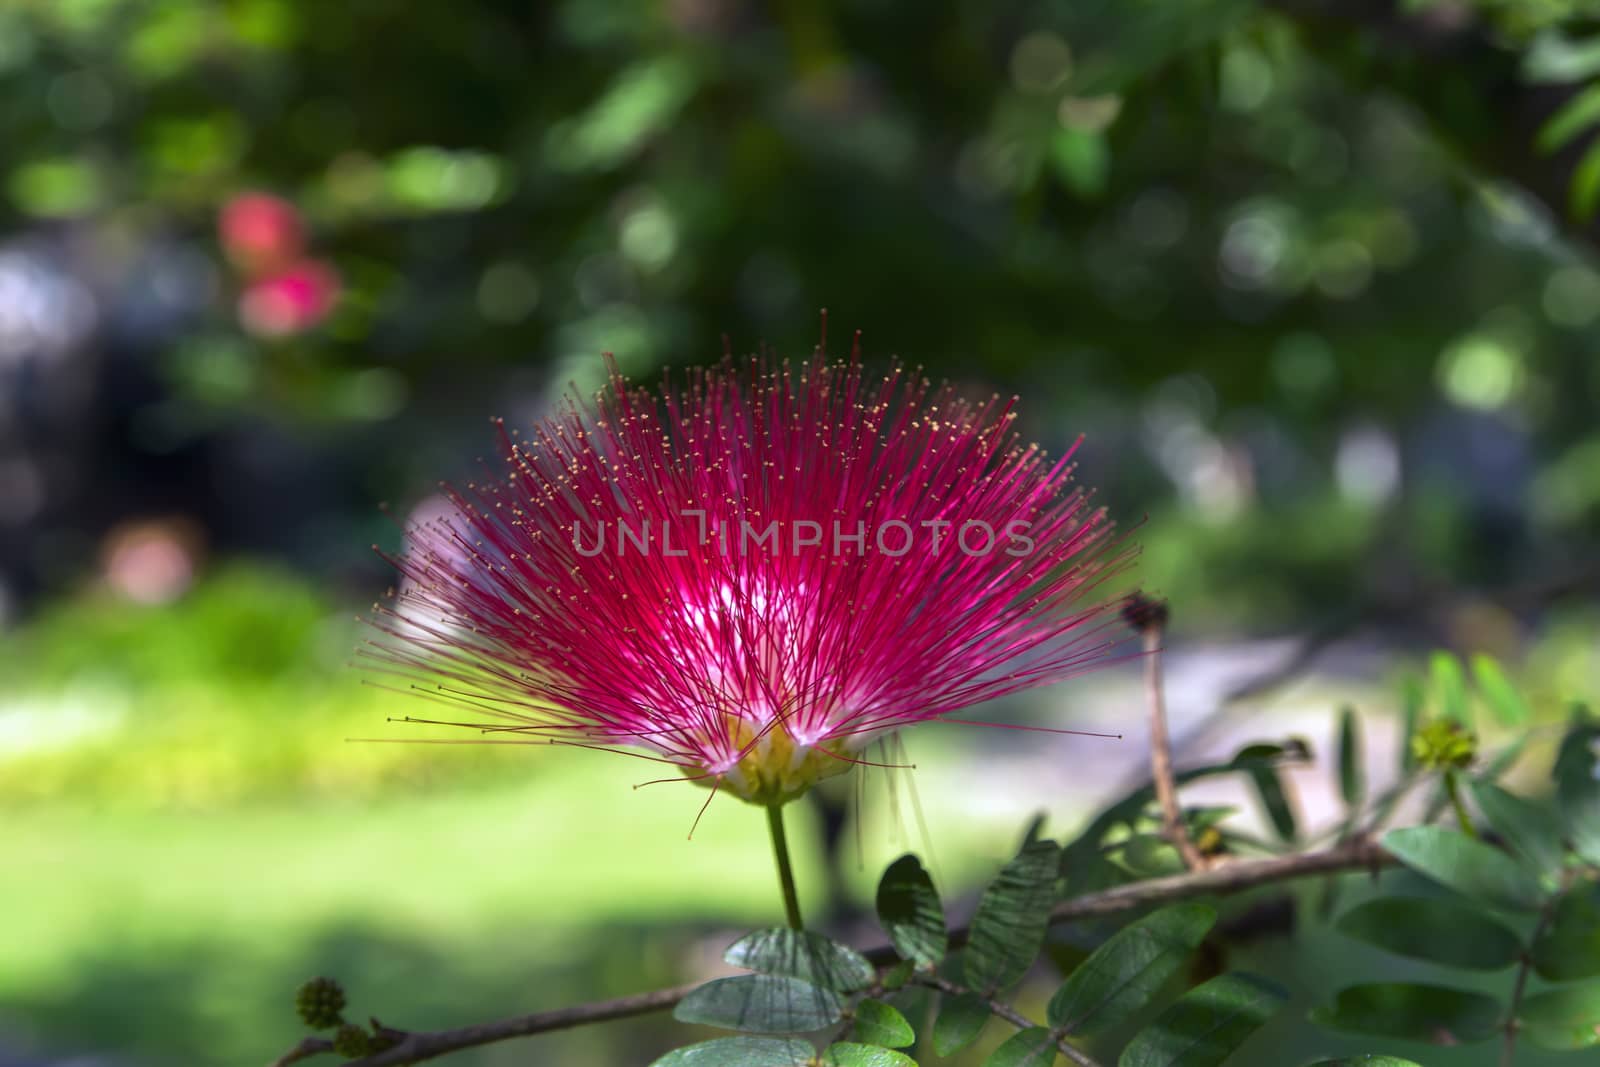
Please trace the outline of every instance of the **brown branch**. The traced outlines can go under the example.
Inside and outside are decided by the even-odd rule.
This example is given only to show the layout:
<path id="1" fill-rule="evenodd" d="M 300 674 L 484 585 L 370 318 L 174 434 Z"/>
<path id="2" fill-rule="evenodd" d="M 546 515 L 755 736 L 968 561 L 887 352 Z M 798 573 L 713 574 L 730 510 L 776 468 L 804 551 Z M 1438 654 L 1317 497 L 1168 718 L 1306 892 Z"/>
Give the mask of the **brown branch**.
<path id="1" fill-rule="evenodd" d="M 1520 1030 L 1519 1014 L 1533 961 L 1530 948 L 1523 948 L 1511 994 L 1505 1023 L 1500 1061 L 1501 1067 L 1513 1067 L 1515 1059 L 1515 1049 Z M 1537 943 L 1553 921 L 1556 903 L 1560 898 L 1559 894 L 1550 898 L 1541 909 L 1536 925 L 1527 942 L 1530 946 Z M 1571 871 L 1561 879 L 1561 892 L 1565 892 L 1571 885 Z"/>
<path id="2" fill-rule="evenodd" d="M 1039 1025 L 1002 1000 L 986 996 L 985 1001 L 991 1013 L 1010 1023 L 1020 1031 L 1032 1028 Z M 1098 1062 L 1071 1044 L 1064 1035 L 1051 1030 L 1051 1037 L 1058 1051 L 1081 1067 L 1099 1067 Z M 960 995 L 973 991 L 936 975 L 930 975 L 922 979 L 923 984 L 952 995 Z"/>
<path id="3" fill-rule="evenodd" d="M 1150 624 L 1144 632 L 1146 693 L 1149 711 L 1150 731 L 1150 759 L 1155 792 L 1162 814 L 1164 834 L 1181 856 L 1186 867 L 1193 872 L 1204 869 L 1206 862 L 1188 835 L 1177 798 L 1173 775 L 1170 739 L 1168 734 L 1161 666 L 1161 645 L 1163 626 Z"/>
<path id="4" fill-rule="evenodd" d="M 643 1015 L 673 1007 L 701 983 L 693 983 L 651 992 L 442 1031 L 410 1033 L 398 1044 L 377 1054 L 349 1062 L 351 1067 L 387 1067 L 424 1061 L 457 1051 L 510 1039 Z"/>
<path id="5" fill-rule="evenodd" d="M 1175 875 L 1086 894 L 1060 903 L 1051 911 L 1049 923 L 1057 925 L 1200 896 L 1226 895 L 1297 878 L 1367 869 L 1376 870 L 1393 862 L 1385 851 L 1371 839 L 1359 838 L 1322 851 L 1265 859 L 1228 862 L 1204 871 Z M 652 992 L 516 1017 L 450 1030 L 406 1034 L 398 1045 L 350 1063 L 352 1067 L 389 1067 L 432 1059 L 455 1051 L 525 1036 L 646 1014 L 671 1008 L 698 985 L 694 983 Z M 271 1065 L 281 1067 L 331 1050 L 331 1043 L 322 1038 L 307 1038 Z M 864 953 L 870 961 L 883 967 L 899 961 L 893 947 L 883 946 Z M 958 947 L 967 941 L 967 928 L 952 931 L 951 944 Z"/>
<path id="6" fill-rule="evenodd" d="M 1051 911 L 1051 926 L 1200 896 L 1229 895 L 1280 882 L 1318 875 L 1365 869 L 1375 872 L 1395 862 L 1381 846 L 1369 838 L 1358 838 L 1321 851 L 1223 863 L 1206 870 L 1137 882 L 1077 897 L 1060 903 Z"/>
<path id="7" fill-rule="evenodd" d="M 301 1060 L 332 1051 L 332 1042 L 326 1039 L 313 1037 L 306 1037 L 296 1046 L 270 1063 L 268 1067 L 286 1067 Z"/>

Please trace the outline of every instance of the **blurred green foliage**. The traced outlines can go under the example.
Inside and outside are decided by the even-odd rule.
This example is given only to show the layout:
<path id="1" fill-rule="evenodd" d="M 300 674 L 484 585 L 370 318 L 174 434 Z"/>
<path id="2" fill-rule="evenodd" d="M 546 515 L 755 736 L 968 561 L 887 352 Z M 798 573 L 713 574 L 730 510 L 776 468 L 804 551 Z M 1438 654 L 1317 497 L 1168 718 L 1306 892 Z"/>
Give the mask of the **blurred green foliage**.
<path id="1" fill-rule="evenodd" d="M 211 225 L 219 204 L 248 187 L 278 191 L 308 213 L 314 249 L 338 265 L 344 295 L 324 328 L 275 340 L 244 337 L 228 312 L 234 281 L 217 271 L 211 304 L 160 357 L 173 396 L 151 404 L 138 425 L 162 449 L 247 417 L 354 429 L 332 439 L 360 464 L 356 515 L 380 496 L 407 502 L 488 446 L 480 416 L 535 417 L 552 383 L 594 384 L 603 348 L 631 372 L 716 358 L 722 333 L 741 351 L 765 339 L 793 354 L 815 341 L 817 308 L 830 307 L 837 338 L 861 327 L 873 360 L 892 350 L 963 381 L 1026 392 L 1025 429 L 1057 448 L 1088 431 L 1087 470 L 1119 512 L 1146 508 L 1190 539 L 1197 519 L 1269 585 L 1239 595 L 1300 608 L 1322 599 L 1325 563 L 1354 564 L 1379 541 L 1417 566 L 1474 578 L 1485 554 L 1516 547 L 1507 567 L 1535 569 L 1593 539 L 1600 508 L 1592 412 L 1600 397 L 1600 273 L 1494 170 L 1467 175 L 1429 123 L 1460 133 L 1456 114 L 1431 115 L 1432 100 L 1372 89 L 1377 35 L 1302 20 L 1297 5 L 1223 1 L 937 5 L 912 17 L 886 3 L 752 5 L 733 0 L 537 5 L 471 0 L 434 12 L 296 0 L 7 0 L 0 14 L 0 137 L 8 151 L 0 227 L 65 220 L 85 233 L 115 280 L 141 242 L 176 240 L 218 261 Z M 1499 52 L 1534 85 L 1588 76 L 1585 4 L 1479 4 Z M 1481 476 L 1451 474 L 1461 444 L 1437 424 L 1449 411 L 1504 427 L 1505 438 L 1470 454 Z M 1235 564 L 1156 572 L 1209 595 L 1227 622 Z M 1419 48 L 1414 73 L 1468 100 L 1471 72 L 1440 68 Z M 1531 533 L 1523 540 L 1474 535 L 1485 508 Z M 1312 537 L 1259 536 L 1303 517 Z"/>
<path id="2" fill-rule="evenodd" d="M 103 307 L 166 308 L 146 252 L 201 266 L 188 283 L 198 304 L 145 352 L 161 390 L 128 394 L 129 454 L 158 458 L 226 433 L 268 425 L 321 460 L 341 496 L 299 562 L 315 573 L 365 556 L 379 498 L 407 506 L 490 447 L 483 415 L 531 422 L 565 381 L 594 385 L 606 349 L 634 376 L 770 342 L 793 354 L 815 343 L 817 308 L 830 307 L 834 349 L 862 328 L 869 361 L 896 352 L 975 389 L 1021 392 L 1024 431 L 1057 450 L 1085 431 L 1084 472 L 1144 545 L 1141 578 L 1175 600 L 1180 628 L 1262 629 L 1425 588 L 1499 585 L 1592 558 L 1600 526 L 1600 279 L 1579 222 L 1600 170 L 1578 169 L 1568 211 L 1546 212 L 1513 185 L 1521 156 L 1597 158 L 1583 107 L 1521 131 L 1484 103 L 1515 88 L 1594 90 L 1596 5 L 1578 0 L 1396 3 L 1396 12 L 1481 18 L 1499 66 L 1452 67 L 1426 50 L 1384 61 L 1385 33 L 1300 19 L 1308 4 L 1207 0 L 933 4 L 462 0 L 435 8 L 370 0 L 0 0 L 0 235 L 60 237 L 78 252 Z M 767 917 L 771 891 L 737 813 L 714 808 L 692 846 L 680 841 L 702 797 L 686 788 L 663 804 L 627 793 L 635 770 L 541 749 L 346 743 L 400 732 L 386 717 L 419 713 L 415 699 L 364 686 L 344 664 L 359 640 L 344 585 L 290 571 L 224 568 L 172 605 L 142 608 L 96 588 L 49 603 L 0 645 L 0 851 L 23 876 L 0 879 L 0 910 L 21 918 L 0 962 L 0 1031 L 43 1048 L 107 1047 L 144 1062 L 239 1063 L 278 1052 L 294 1029 L 286 993 L 309 972 L 337 967 L 361 1006 L 437 1026 L 508 1012 L 644 987 L 693 969 L 697 947 L 644 924 L 707 914 L 748 923 Z M 268 339 L 244 330 L 214 224 L 221 205 L 252 188 L 295 202 L 344 286 L 331 318 L 314 330 Z M 1599 679 L 1592 612 L 1555 616 L 1513 673 L 1538 722 Z M 992 858 L 996 827 L 973 813 L 965 784 L 926 798 L 951 880 L 959 887 Z M 594 1063 L 683 1038 L 651 1023 L 542 1040 L 553 1061 Z M 1255 951 L 1332 998 L 1341 940 L 1319 927 Z M 1519 617 L 1478 604 L 1432 634 L 1513 657 Z M 115 479 L 128 456 L 76 427 Z M 268 522 L 292 501 L 268 497 L 239 524 Z M 77 558 L 53 573 L 65 591 L 90 568 Z M 395 864 L 424 847 L 435 862 Z"/>
<path id="3" fill-rule="evenodd" d="M 416 713 L 419 699 L 366 685 L 346 663 L 360 636 L 353 617 L 335 611 L 306 581 L 281 571 L 238 566 L 224 570 L 172 605 L 142 607 L 102 591 L 57 603 L 0 647 L 0 675 L 23 681 L 0 697 L 0 804 L 35 801 L 129 808 L 202 808 L 260 799 L 362 796 L 382 787 L 416 790 L 448 782 L 491 781 L 513 768 L 523 775 L 545 755 L 543 749 L 469 746 L 444 759 L 427 745 L 346 743 L 351 737 L 405 739 L 404 728 L 386 725 L 386 717 Z"/>

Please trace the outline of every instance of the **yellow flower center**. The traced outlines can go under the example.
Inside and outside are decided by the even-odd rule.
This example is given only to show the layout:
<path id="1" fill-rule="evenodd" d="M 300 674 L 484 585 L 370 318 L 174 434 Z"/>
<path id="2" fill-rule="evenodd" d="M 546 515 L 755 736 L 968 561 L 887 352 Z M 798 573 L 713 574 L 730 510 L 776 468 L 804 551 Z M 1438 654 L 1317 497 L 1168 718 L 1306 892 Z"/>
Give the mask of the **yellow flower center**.
<path id="1" fill-rule="evenodd" d="M 737 763 L 717 775 L 708 768 L 689 772 L 693 774 L 713 773 L 712 777 L 701 779 L 703 785 L 728 790 L 748 801 L 765 806 L 781 805 L 802 795 L 819 781 L 844 773 L 853 765 L 850 759 L 840 757 L 849 751 L 846 743 L 801 744 L 791 735 L 783 722 L 776 722 L 763 729 L 741 719 L 735 728 L 732 741 L 744 754 Z"/>

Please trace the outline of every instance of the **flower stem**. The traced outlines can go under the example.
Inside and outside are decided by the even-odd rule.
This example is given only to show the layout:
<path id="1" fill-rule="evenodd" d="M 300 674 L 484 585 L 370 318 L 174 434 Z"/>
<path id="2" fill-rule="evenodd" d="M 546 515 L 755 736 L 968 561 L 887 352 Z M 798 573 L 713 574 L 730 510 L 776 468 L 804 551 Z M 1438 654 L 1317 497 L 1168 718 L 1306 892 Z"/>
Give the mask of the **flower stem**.
<path id="1" fill-rule="evenodd" d="M 1146 689 L 1149 711 L 1152 778 L 1155 792 L 1161 810 L 1165 836 L 1177 850 L 1189 870 L 1204 870 L 1206 863 L 1199 850 L 1187 834 L 1176 792 L 1167 724 L 1161 666 L 1162 642 L 1162 625 L 1156 624 L 1146 628 L 1144 640 Z"/>
<path id="2" fill-rule="evenodd" d="M 1446 769 L 1443 776 L 1445 788 L 1450 802 L 1453 808 L 1462 830 L 1466 836 L 1476 838 L 1478 834 L 1469 816 L 1462 799 L 1456 774 L 1451 770 Z"/>
<path id="3" fill-rule="evenodd" d="M 768 825 L 775 855 L 778 873 L 783 895 L 788 925 L 795 930 L 803 930 L 803 925 L 780 804 L 774 804 L 767 807 Z"/>

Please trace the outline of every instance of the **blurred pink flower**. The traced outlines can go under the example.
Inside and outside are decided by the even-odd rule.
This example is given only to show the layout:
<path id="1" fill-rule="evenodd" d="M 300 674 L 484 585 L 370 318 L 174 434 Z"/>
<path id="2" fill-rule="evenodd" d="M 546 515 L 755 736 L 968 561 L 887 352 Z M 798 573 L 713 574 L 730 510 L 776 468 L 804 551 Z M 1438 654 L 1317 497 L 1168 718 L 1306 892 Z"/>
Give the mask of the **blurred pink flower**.
<path id="1" fill-rule="evenodd" d="M 335 305 L 340 289 L 339 277 L 330 265 L 316 260 L 302 260 L 283 270 L 251 282 L 239 297 L 238 310 L 240 321 L 249 332 L 262 336 L 279 337 L 300 333 L 322 322 Z"/>
<path id="2" fill-rule="evenodd" d="M 304 226 L 298 209 L 288 201 L 266 193 L 245 193 L 232 198 L 222 207 L 218 222 L 219 235 L 225 254 L 236 267 L 253 276 L 275 271 L 291 264 L 301 256 L 305 245 Z"/>
<path id="3" fill-rule="evenodd" d="M 864 746 L 893 732 L 1017 690 L 1047 685 L 1105 663 L 1117 653 L 1117 601 L 1100 591 L 1103 580 L 1128 558 L 1104 513 L 1070 485 L 1071 465 L 1016 441 L 1011 403 L 974 404 L 899 367 L 870 380 L 857 361 L 828 363 L 821 352 L 799 367 L 762 358 L 689 372 L 684 384 L 664 383 L 660 396 L 627 386 L 615 369 L 593 408 L 572 403 L 525 439 L 502 432 L 504 473 L 447 494 L 450 507 L 441 517 L 408 527 L 401 592 L 372 620 L 382 634 L 364 653 L 423 692 L 476 713 L 468 725 L 509 743 L 566 743 L 627 750 L 676 766 L 683 776 L 763 804 L 780 804 L 857 763 Z"/>

